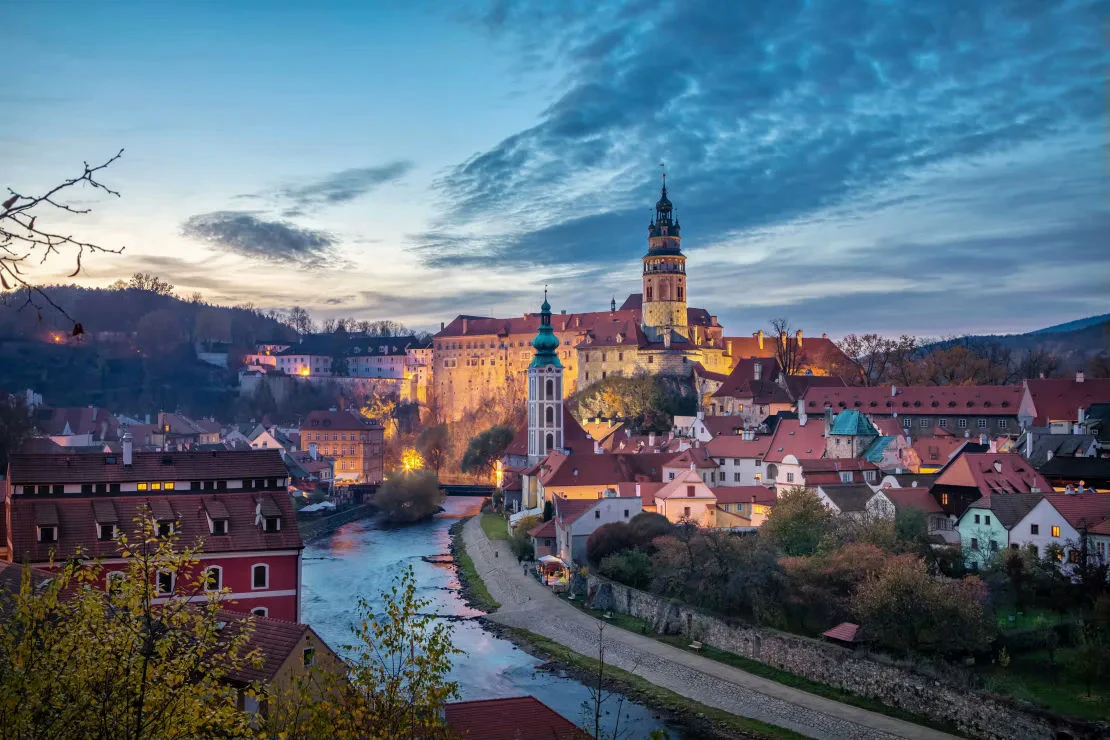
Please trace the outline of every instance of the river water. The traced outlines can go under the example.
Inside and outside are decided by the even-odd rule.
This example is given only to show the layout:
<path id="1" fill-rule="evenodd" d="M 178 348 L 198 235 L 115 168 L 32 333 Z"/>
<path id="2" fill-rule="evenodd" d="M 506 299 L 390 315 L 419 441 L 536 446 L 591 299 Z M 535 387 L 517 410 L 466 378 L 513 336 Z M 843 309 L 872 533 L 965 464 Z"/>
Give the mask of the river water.
<path id="1" fill-rule="evenodd" d="M 482 628 L 480 623 L 465 618 L 483 614 L 462 602 L 454 564 L 425 562 L 422 558 L 449 553 L 449 528 L 461 518 L 479 513 L 481 498 L 449 497 L 443 506 L 447 510 L 428 522 L 401 528 L 386 528 L 368 520 L 351 523 L 305 547 L 303 569 L 302 620 L 311 625 L 334 649 L 354 641 L 350 628 L 356 615 L 356 597 L 365 596 L 375 608 L 382 603 L 379 595 L 406 566 L 413 566 L 421 598 L 431 601 L 428 612 L 452 619 L 454 645 L 464 653 L 455 657 L 450 678 L 459 682 L 460 699 L 467 700 L 532 695 L 568 719 L 586 727 L 583 703 L 589 700 L 588 688 L 576 680 L 537 669 L 541 661 Z M 652 729 L 663 727 L 663 722 L 654 711 L 626 699 L 619 710 L 619 735 L 629 738 L 646 738 Z M 604 704 L 609 734 L 617 721 L 617 696 Z"/>

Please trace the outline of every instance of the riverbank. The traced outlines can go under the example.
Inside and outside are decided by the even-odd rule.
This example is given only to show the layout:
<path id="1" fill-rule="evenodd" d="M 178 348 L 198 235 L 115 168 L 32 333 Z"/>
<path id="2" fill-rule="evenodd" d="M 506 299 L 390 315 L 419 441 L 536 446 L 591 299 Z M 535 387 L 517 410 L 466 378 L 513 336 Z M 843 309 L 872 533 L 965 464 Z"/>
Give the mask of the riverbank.
<path id="1" fill-rule="evenodd" d="M 488 613 L 493 612 L 501 606 L 490 594 L 476 568 L 473 560 L 467 552 L 462 535 L 462 529 L 472 517 L 468 517 L 453 524 L 449 529 L 450 541 L 449 550 L 454 560 L 460 585 L 460 597 L 467 606 Z"/>
<path id="2" fill-rule="evenodd" d="M 377 507 L 372 503 L 363 503 L 335 513 L 328 516 L 312 519 L 297 519 L 298 526 L 302 540 L 305 544 L 330 534 L 343 525 L 376 515 Z"/>

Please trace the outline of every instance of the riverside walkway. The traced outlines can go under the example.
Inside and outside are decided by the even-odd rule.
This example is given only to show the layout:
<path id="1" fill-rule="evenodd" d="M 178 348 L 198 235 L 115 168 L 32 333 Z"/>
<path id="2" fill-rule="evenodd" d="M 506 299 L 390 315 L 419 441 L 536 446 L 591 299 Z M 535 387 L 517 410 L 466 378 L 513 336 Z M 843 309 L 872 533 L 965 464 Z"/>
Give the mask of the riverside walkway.
<path id="1" fill-rule="evenodd" d="M 689 699 L 741 716 L 757 719 L 815 738 L 905 738 L 927 740 L 952 739 L 949 734 L 811 694 L 610 625 L 603 633 L 606 662 Z M 466 549 L 492 597 L 502 606 L 489 617 L 497 623 L 538 633 L 585 656 L 597 657 L 599 625 L 605 623 L 571 606 L 522 570 L 505 542 L 488 540 L 476 515 L 461 529 Z"/>

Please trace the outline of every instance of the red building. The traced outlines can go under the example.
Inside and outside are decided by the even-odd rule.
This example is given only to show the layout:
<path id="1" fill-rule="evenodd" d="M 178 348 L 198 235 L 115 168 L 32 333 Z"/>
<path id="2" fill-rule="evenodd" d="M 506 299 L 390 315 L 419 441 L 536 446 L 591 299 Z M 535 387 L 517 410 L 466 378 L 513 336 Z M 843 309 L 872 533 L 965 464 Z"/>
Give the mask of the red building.
<path id="1" fill-rule="evenodd" d="M 177 536 L 178 549 L 201 543 L 198 568 L 208 570 L 212 590 L 231 589 L 223 598 L 228 608 L 291 621 L 300 619 L 301 555 L 303 545 L 287 489 L 288 473 L 278 450 L 195 452 L 132 452 L 130 440 L 124 440 L 122 454 L 15 454 L 10 457 L 0 530 L 0 559 L 45 567 L 82 553 L 87 558 L 98 558 L 109 572 L 124 565 L 116 539 L 121 532 L 134 541 L 135 519 L 143 507 L 149 510 L 159 534 Z M 156 585 L 162 593 L 181 593 L 189 577 L 160 574 Z"/>

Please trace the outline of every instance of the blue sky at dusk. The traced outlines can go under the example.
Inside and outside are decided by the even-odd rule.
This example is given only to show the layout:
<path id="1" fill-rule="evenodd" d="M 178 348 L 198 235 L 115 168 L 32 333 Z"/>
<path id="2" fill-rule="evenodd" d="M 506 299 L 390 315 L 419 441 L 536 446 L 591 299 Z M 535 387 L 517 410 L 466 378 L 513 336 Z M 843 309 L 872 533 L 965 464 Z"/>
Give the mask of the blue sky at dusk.
<path id="1" fill-rule="evenodd" d="M 78 194 L 95 212 L 73 223 L 81 235 L 126 252 L 89 259 L 81 283 L 101 286 L 141 269 L 216 301 L 285 308 L 297 302 L 322 317 L 394 318 L 427 329 L 458 314 L 509 315 L 535 310 L 547 282 L 557 309 L 601 310 L 639 288 L 639 266 L 663 161 L 683 229 L 691 304 L 708 308 L 734 334 L 747 334 L 782 315 L 810 333 L 1022 331 L 1110 310 L 1110 214 L 1107 188 L 1105 24 L 1109 3 L 1092 0 L 872 0 L 764 0 L 672 3 L 64 2 L 5 4 L 4 55 L 10 65 L 0 84 L 0 184 L 33 193 L 124 147 L 127 153 L 103 177 L 123 198 Z M 72 270 L 59 261 L 43 279 Z"/>

